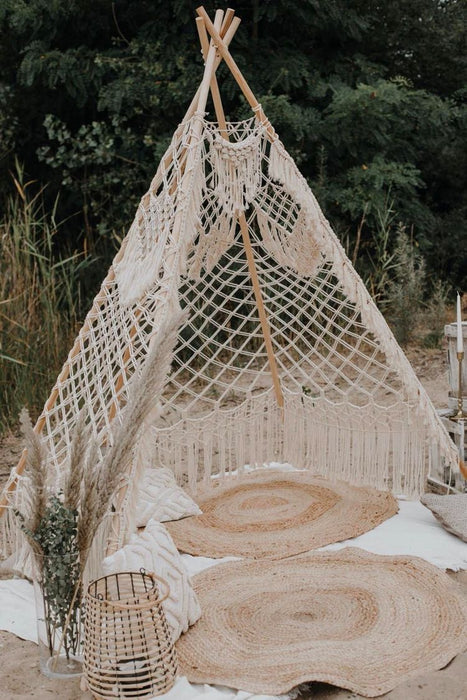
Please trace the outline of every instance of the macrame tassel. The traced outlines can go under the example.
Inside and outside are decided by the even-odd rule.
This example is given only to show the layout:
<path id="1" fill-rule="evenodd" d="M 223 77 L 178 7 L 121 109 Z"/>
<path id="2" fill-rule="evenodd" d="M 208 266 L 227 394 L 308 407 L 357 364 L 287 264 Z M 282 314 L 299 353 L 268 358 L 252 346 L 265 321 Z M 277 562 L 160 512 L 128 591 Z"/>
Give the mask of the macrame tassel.
<path id="1" fill-rule="evenodd" d="M 270 211 L 266 214 L 262 208 L 255 207 L 259 227 L 263 244 L 268 253 L 273 257 L 276 262 L 285 267 L 292 268 L 296 273 L 305 277 L 314 276 L 325 261 L 325 257 L 313 236 L 313 232 L 308 226 L 306 214 L 303 209 L 299 210 L 290 232 L 274 218 L 274 212 Z"/>
<path id="2" fill-rule="evenodd" d="M 204 160 L 202 156 L 203 144 L 202 140 L 191 147 L 192 161 L 191 171 L 186 170 L 183 182 L 186 183 L 187 191 L 178 191 L 175 215 L 180 216 L 181 221 L 179 230 L 174 232 L 174 242 L 177 246 L 178 268 L 179 275 L 185 275 L 187 266 L 187 258 L 201 221 L 200 215 L 203 199 L 203 193 L 206 187 L 204 165 Z"/>
<path id="3" fill-rule="evenodd" d="M 270 148 L 268 164 L 268 171 L 269 177 L 282 185 L 286 193 L 291 197 L 293 201 L 299 204 L 306 214 L 307 224 L 313 231 L 313 235 L 316 240 L 325 245 L 326 241 L 320 224 L 324 218 L 320 208 L 307 183 L 305 178 L 301 174 L 293 160 L 286 150 L 281 141 L 278 139 L 271 144 Z"/>
<path id="4" fill-rule="evenodd" d="M 20 522 L 15 513 L 15 510 L 22 514 L 27 522 L 30 518 L 32 509 L 31 502 L 31 479 L 27 476 L 19 476 L 15 491 L 10 496 L 10 502 L 0 520 L 2 548 L 2 558 L 8 558 L 8 567 L 16 573 L 31 579 L 37 576 L 36 563 L 31 547 L 26 536 L 19 526 Z"/>
<path id="5" fill-rule="evenodd" d="M 290 195 L 301 204 L 303 200 L 303 188 L 302 177 L 296 167 L 294 162 L 278 138 L 271 144 L 269 156 L 268 171 L 269 177 L 274 180 L 285 186 Z"/>
<path id="6" fill-rule="evenodd" d="M 119 298 L 121 306 L 128 306 L 137 302 L 154 284 L 158 278 L 163 259 L 163 253 L 166 246 L 170 228 L 170 223 L 173 217 L 173 205 L 167 194 L 157 198 L 151 198 L 149 206 L 145 208 L 141 203 L 129 233 L 124 254 L 120 262 L 114 265 L 114 270 L 119 292 Z"/>
<path id="7" fill-rule="evenodd" d="M 146 418 L 139 438 L 138 447 L 136 454 L 137 466 L 137 473 L 134 474 L 137 478 L 146 468 L 154 467 L 155 441 L 156 443 L 155 427 L 161 414 L 161 405 L 158 401 Z"/>
<path id="8" fill-rule="evenodd" d="M 397 409 L 371 405 L 363 409 L 346 403 L 333 404 L 325 399 L 287 394 L 284 429 L 284 457 L 296 466 L 302 466 L 328 478 L 343 480 L 356 485 L 369 485 L 384 490 L 388 489 L 396 493 L 412 496 L 423 492 L 427 474 L 427 466 L 429 438 L 421 417 L 415 412 L 404 421 Z"/>
<path id="9" fill-rule="evenodd" d="M 6 561 L 3 565 L 8 569 L 29 578 L 33 578 L 34 572 L 33 559 L 30 545 L 28 543 L 25 536 L 18 527 L 18 523 L 12 509 L 8 507 L 4 512 L 0 520 L 0 535 L 3 546 L 1 553 L 1 558 Z"/>
<path id="10" fill-rule="evenodd" d="M 269 153 L 268 170 L 269 177 L 282 185 L 284 189 L 284 194 L 282 199 L 290 197 L 295 205 L 299 205 L 300 211 L 296 219 L 293 233 L 300 242 L 299 247 L 303 250 L 307 242 L 319 249 L 321 257 L 332 259 L 331 254 L 332 249 L 325 225 L 326 221 L 317 202 L 304 178 L 280 141 L 276 140 L 271 144 Z M 283 213 L 276 206 L 275 218 L 280 219 Z M 297 260 L 300 254 L 298 250 Z"/>
<path id="11" fill-rule="evenodd" d="M 218 136 L 214 136 L 211 141 L 211 149 L 210 153 L 213 172 L 213 186 L 215 193 L 227 212 L 231 215 L 239 211 L 244 211 L 254 199 L 261 182 L 261 134 L 254 132 L 244 140 L 237 142 L 229 142 Z"/>
<path id="12" fill-rule="evenodd" d="M 193 243 L 191 250 L 188 255 L 188 279 L 197 280 L 201 279 L 202 275 L 210 272 L 218 262 L 222 256 L 234 242 L 234 238 L 236 225 L 236 219 L 228 214 L 222 209 L 214 220 L 210 219 L 204 223 L 199 221 L 197 228 L 198 236 Z"/>

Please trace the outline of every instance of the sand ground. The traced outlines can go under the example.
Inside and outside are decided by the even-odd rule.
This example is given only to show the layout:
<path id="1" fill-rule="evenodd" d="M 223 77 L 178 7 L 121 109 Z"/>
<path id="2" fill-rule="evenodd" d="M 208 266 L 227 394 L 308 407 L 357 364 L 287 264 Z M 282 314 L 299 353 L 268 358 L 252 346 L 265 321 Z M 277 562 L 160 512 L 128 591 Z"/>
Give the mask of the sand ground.
<path id="1" fill-rule="evenodd" d="M 30 642 L 26 642 L 6 632 L 0 632 L 0 700 L 25 700 L 32 698 L 39 700 L 91 700 L 91 695 L 80 690 L 79 680 L 75 679 L 65 681 L 48 679 L 40 673 L 39 668 L 37 646 Z M 420 675 L 409 681 L 402 684 L 384 696 L 389 700 L 467 700 L 467 651 L 458 656 L 442 670 Z M 419 377 L 437 408 L 447 406 L 448 384 L 444 350 L 428 350 L 422 351 L 418 348 L 412 348 L 407 353 Z M 300 689 L 299 699 L 336 700 L 348 700 L 364 697 L 357 694 L 318 682 Z M 9 435 L 0 444 L 0 487 L 6 479 L 12 466 L 16 464 L 21 448 L 17 435 Z M 467 570 L 455 574 L 450 572 L 467 598 Z"/>

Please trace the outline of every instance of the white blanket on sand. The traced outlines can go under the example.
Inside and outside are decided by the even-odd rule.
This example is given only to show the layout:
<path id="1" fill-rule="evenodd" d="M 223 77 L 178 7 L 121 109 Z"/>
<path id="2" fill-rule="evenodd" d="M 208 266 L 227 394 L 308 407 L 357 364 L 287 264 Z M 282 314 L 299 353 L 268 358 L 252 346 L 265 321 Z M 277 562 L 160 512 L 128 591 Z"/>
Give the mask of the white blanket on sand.
<path id="1" fill-rule="evenodd" d="M 429 510 L 419 502 L 399 500 L 400 512 L 371 531 L 353 539 L 326 546 L 323 550 L 336 550 L 350 545 L 364 549 L 377 554 L 419 556 L 440 568 L 454 570 L 467 569 L 467 544 L 444 530 Z M 24 639 L 37 642 L 33 588 L 29 582 L 21 579 L 0 580 L 0 629 L 11 632 Z M 192 685 L 182 676 L 168 693 L 157 697 L 170 700 L 271 700 L 272 696 L 256 695 L 208 685 Z M 211 559 L 204 557 L 194 557 L 186 554 L 182 556 L 189 573 L 193 575 L 206 568 L 231 559 Z"/>

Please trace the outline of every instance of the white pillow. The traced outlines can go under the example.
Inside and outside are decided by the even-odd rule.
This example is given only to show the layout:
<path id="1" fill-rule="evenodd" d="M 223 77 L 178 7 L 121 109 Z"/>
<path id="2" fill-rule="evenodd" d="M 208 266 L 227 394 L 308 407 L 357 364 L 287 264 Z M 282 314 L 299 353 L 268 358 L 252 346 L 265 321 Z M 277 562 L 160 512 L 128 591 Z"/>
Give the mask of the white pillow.
<path id="1" fill-rule="evenodd" d="M 425 494 L 420 499 L 421 503 L 431 510 L 433 514 L 446 530 L 458 537 L 465 542 L 467 542 L 467 493 L 462 493 L 453 495 Z"/>
<path id="2" fill-rule="evenodd" d="M 172 471 L 167 468 L 146 468 L 141 481 L 136 508 L 136 527 L 145 527 L 150 519 L 162 522 L 180 519 L 189 516 L 203 513 L 193 499 L 181 488 L 177 485 Z"/>
<path id="3" fill-rule="evenodd" d="M 197 597 L 192 587 L 190 578 L 177 549 L 165 526 L 158 522 L 150 520 L 144 532 L 139 535 L 132 535 L 129 543 L 112 555 L 105 558 L 103 562 L 104 575 L 127 571 L 138 571 L 142 568 L 164 579 L 170 587 L 169 597 L 162 603 L 167 621 L 172 631 L 174 642 L 193 624 L 200 618 L 201 611 Z"/>

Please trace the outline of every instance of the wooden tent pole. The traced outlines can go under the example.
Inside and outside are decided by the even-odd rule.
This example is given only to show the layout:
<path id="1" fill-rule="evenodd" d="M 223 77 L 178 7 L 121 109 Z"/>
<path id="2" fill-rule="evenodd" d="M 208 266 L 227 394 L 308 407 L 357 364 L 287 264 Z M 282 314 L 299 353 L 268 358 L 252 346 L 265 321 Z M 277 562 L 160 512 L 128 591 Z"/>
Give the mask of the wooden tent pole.
<path id="1" fill-rule="evenodd" d="M 266 130 L 271 140 L 275 140 L 277 136 L 274 129 L 268 120 L 260 104 L 253 93 L 235 61 L 231 55 L 224 41 L 209 17 L 203 6 L 197 8 L 196 12 L 204 21 L 206 28 L 213 40 L 219 53 L 225 61 L 245 97 L 255 113 L 258 120 L 266 125 Z"/>
<path id="2" fill-rule="evenodd" d="M 227 9 L 226 14 L 226 18 L 229 14 L 229 20 L 227 25 L 228 29 L 224 29 L 226 23 L 225 19 L 220 33 L 223 37 L 224 43 L 228 46 L 232 40 L 241 22 L 241 18 L 235 17 L 230 20 L 231 14 L 235 11 Z M 182 122 L 187 120 L 192 117 L 197 107 L 201 85 L 200 85 L 193 98 Z M 221 56 L 216 56 L 215 71 L 223 60 Z M 166 163 L 164 160 L 164 167 L 169 167 L 171 160 L 170 153 Z M 160 184 L 158 181 L 153 189 L 157 189 Z M 156 182 L 157 173 L 156 175 L 153 182 Z M 225 30 L 225 36 L 223 33 Z"/>
<path id="3" fill-rule="evenodd" d="M 227 140 L 229 140 L 224 110 L 222 103 L 217 79 L 215 75 L 213 75 L 210 85 L 211 93 L 214 105 L 216 115 L 220 128 L 221 135 Z M 204 21 L 201 17 L 195 19 L 198 32 L 204 60 L 206 61 L 210 43 Z"/>
<path id="4" fill-rule="evenodd" d="M 108 289 L 115 279 L 114 266 L 122 259 L 128 238 L 126 237 L 114 259 L 107 275 L 103 282 L 83 325 L 80 330 L 73 346 L 65 362 L 42 412 L 33 429 L 37 434 L 41 434 L 45 425 L 47 412 L 53 407 L 58 397 L 61 385 L 68 377 L 72 361 L 80 351 L 82 344 L 86 341 L 85 336 L 92 326 L 93 322 L 106 298 Z M 9 496 L 15 490 L 17 483 L 17 477 L 23 473 L 26 465 L 26 449 L 24 449 L 16 467 L 12 472 L 8 481 L 1 494 L 0 501 L 0 518 L 9 504 Z M 230 44 L 241 22 L 240 18 L 234 17 L 234 11 L 230 9 L 226 12 L 220 33 L 226 45 Z M 173 156 L 171 151 L 160 163 L 151 184 L 151 191 L 157 191 L 162 181 L 164 171 L 170 166 Z M 183 118 L 182 123 L 189 120 L 193 115 L 198 105 L 201 85 L 192 100 Z M 222 57 L 216 56 L 214 67 L 214 73 L 222 61 Z M 122 377 L 118 377 L 117 384 L 122 382 Z M 143 203 L 146 207 L 149 202 L 143 199 Z M 137 330 L 134 331 L 131 335 L 132 338 Z"/>
<path id="5" fill-rule="evenodd" d="M 231 42 L 241 22 L 241 19 L 233 16 L 234 11 L 228 9 L 226 13 L 227 22 L 225 18 L 220 33 L 227 47 Z M 161 168 L 163 164 L 165 170 L 170 166 L 172 159 L 172 155 L 170 152 L 167 157 L 162 160 L 151 184 L 151 189 L 154 193 L 159 187 L 162 180 L 161 175 L 162 171 Z M 196 110 L 198 102 L 201 85 L 200 84 L 192 100 L 181 123 L 189 120 L 193 115 Z M 216 71 L 223 59 L 218 55 L 216 55 L 215 69 Z"/>
<path id="6" fill-rule="evenodd" d="M 280 408 L 284 408 L 284 399 L 280 383 L 279 374 L 271 337 L 270 329 L 256 266 L 245 214 L 244 212 L 238 212 L 238 219 L 247 260 L 248 267 L 251 279 L 266 349 L 277 402 Z M 220 128 L 220 133 L 225 139 L 229 140 L 225 115 L 216 76 L 213 75 L 210 86 L 216 115 Z M 203 18 L 198 17 L 196 21 L 204 58 L 206 58 L 209 47 L 209 42 L 205 24 Z"/>
<path id="7" fill-rule="evenodd" d="M 244 212 L 239 212 L 238 217 L 243 242 L 247 259 L 248 266 L 251 279 L 265 344 L 275 392 L 277 402 L 282 410 L 284 407 L 284 399 L 280 383 L 278 370 L 272 342 L 268 320 L 265 308 L 259 280 L 254 258 L 254 255 L 249 234 L 247 221 Z"/>

